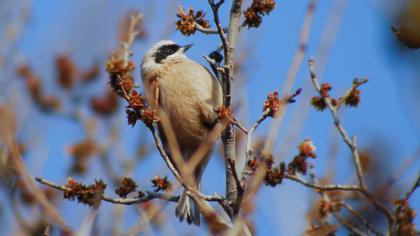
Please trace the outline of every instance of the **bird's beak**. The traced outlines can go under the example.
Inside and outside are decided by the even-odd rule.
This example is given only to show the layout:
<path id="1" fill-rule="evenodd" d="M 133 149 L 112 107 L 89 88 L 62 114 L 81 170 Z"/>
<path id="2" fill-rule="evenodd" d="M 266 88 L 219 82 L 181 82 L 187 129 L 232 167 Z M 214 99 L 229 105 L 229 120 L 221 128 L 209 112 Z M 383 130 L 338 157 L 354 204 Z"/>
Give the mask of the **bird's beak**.
<path id="1" fill-rule="evenodd" d="M 183 46 L 182 45 L 181 49 L 184 53 L 190 49 L 193 45 L 194 44 L 188 44 Z"/>

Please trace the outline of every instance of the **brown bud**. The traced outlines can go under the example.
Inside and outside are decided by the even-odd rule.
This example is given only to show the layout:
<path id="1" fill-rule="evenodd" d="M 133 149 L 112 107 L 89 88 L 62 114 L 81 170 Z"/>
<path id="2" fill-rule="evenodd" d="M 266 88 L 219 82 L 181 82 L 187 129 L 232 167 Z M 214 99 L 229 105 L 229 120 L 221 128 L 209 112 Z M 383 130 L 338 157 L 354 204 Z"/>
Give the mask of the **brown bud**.
<path id="1" fill-rule="evenodd" d="M 152 181 L 153 187 L 155 192 L 164 191 L 170 191 L 172 187 L 172 185 L 170 181 L 169 181 L 167 176 L 166 176 L 163 178 L 159 177 L 161 176 L 156 176 Z"/>

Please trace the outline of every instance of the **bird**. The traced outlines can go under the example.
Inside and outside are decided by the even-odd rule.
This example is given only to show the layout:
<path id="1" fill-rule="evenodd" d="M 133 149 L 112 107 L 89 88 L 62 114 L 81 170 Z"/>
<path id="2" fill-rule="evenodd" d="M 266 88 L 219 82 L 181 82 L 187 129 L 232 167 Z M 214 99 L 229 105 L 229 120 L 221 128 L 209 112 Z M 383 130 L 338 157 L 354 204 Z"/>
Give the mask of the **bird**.
<path id="1" fill-rule="evenodd" d="M 178 143 L 180 152 L 184 160 L 188 161 L 201 144 L 207 140 L 210 132 L 216 123 L 218 116 L 216 109 L 222 106 L 223 100 L 223 95 L 221 86 L 218 81 L 210 72 L 207 68 L 193 60 L 189 59 L 186 54 L 187 50 L 191 48 L 192 44 L 181 46 L 170 40 L 163 40 L 154 44 L 146 52 L 141 63 L 141 75 L 146 97 L 150 104 L 166 114 L 171 125 Z M 177 204 L 175 212 L 180 221 L 186 220 L 188 224 L 200 225 L 200 213 L 197 204 L 191 197 L 187 195 L 187 190 L 184 189 Z M 200 189 L 200 183 L 203 172 L 211 156 L 211 149 L 204 156 L 194 170 L 192 176 L 193 187 Z M 172 160 L 168 142 L 161 124 L 158 127 L 164 148 Z M 179 170 L 177 166 L 174 167 Z"/>

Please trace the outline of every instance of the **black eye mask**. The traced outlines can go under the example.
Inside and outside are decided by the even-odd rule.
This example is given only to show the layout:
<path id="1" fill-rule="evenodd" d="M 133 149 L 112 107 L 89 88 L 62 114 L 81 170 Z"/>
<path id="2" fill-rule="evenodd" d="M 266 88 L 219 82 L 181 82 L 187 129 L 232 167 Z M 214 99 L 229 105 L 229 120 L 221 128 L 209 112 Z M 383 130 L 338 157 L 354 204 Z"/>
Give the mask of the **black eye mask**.
<path id="1" fill-rule="evenodd" d="M 180 48 L 180 46 L 175 44 L 170 44 L 172 45 L 164 45 L 159 48 L 155 54 L 155 61 L 156 63 L 160 63 L 170 55 L 171 55 L 177 52 Z"/>

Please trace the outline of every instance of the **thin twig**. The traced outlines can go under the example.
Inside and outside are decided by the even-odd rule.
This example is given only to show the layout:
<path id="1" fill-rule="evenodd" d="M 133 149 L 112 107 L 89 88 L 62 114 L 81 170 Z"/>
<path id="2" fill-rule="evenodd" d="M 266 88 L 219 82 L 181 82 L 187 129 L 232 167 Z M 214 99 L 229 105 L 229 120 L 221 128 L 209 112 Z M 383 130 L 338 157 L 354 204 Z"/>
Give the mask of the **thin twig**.
<path id="1" fill-rule="evenodd" d="M 226 125 L 224 122 L 218 121 L 208 135 L 206 141 L 203 142 L 191 156 L 186 164 L 185 173 L 182 173 L 187 177 L 191 176 L 193 172 L 206 155 L 207 155 L 214 145 L 214 144 L 220 137 L 221 132 L 225 129 Z"/>
<path id="2" fill-rule="evenodd" d="M 163 159 L 164 159 L 165 163 L 170 170 L 179 182 L 181 183 L 183 182 L 181 177 L 177 170 L 173 164 L 170 158 L 165 151 L 160 137 L 157 130 L 156 123 L 153 123 L 153 126 L 149 128 L 153 136 L 155 143 L 156 146 L 159 152 Z"/>
<path id="3" fill-rule="evenodd" d="M 389 191 L 392 186 L 396 183 L 398 179 L 400 179 L 403 174 L 406 173 L 409 168 L 409 167 L 413 166 L 417 159 L 420 154 L 420 148 L 418 148 L 414 154 L 410 158 L 406 159 L 404 163 L 402 163 L 396 172 L 374 193 L 374 197 L 373 201 L 377 201 L 388 191 Z M 362 213 L 366 211 L 370 208 L 370 204 L 364 204 L 366 205 L 360 207 L 357 211 Z"/>
<path id="4" fill-rule="evenodd" d="M 383 235 L 382 233 L 373 228 L 373 227 L 365 217 L 364 217 L 349 205 L 343 202 L 340 202 L 340 205 L 343 207 L 355 217 L 359 219 L 366 227 L 369 230 L 376 235 L 380 236 Z"/>
<path id="5" fill-rule="evenodd" d="M 341 217 L 338 213 L 333 213 L 333 215 L 341 225 L 343 225 L 348 231 L 352 233 L 352 235 L 363 236 L 365 236 L 366 235 L 345 219 Z"/>
<path id="6" fill-rule="evenodd" d="M 406 199 L 409 199 L 411 196 L 417 189 L 418 188 L 420 187 L 420 170 L 418 174 L 418 175 L 413 185 L 407 193 L 406 195 Z"/>
<path id="7" fill-rule="evenodd" d="M 317 5 L 317 0 L 311 0 L 307 8 L 306 13 L 300 33 L 299 45 L 296 51 L 293 59 L 292 64 L 288 72 L 287 78 L 283 88 L 283 93 L 286 94 L 290 93 L 294 82 L 297 76 L 297 74 L 302 64 L 305 55 L 307 51 L 308 45 L 309 36 L 312 28 L 312 24 L 314 17 L 315 10 Z"/>
<path id="8" fill-rule="evenodd" d="M 295 175 L 285 174 L 283 178 L 288 179 L 302 184 L 307 187 L 317 190 L 324 191 L 339 191 L 337 190 L 346 191 L 352 191 L 361 192 L 361 188 L 359 186 L 353 185 L 319 185 L 315 183 L 311 183 L 306 181 L 299 177 Z"/>
<path id="9" fill-rule="evenodd" d="M 124 65 L 126 66 L 128 62 L 131 55 L 131 49 L 130 51 L 131 46 L 133 43 L 135 38 L 138 34 L 139 32 L 136 31 L 137 26 L 140 22 L 142 18 L 142 15 L 140 14 L 132 14 L 131 16 L 130 14 L 130 19 L 128 31 L 128 36 L 127 40 L 128 41 L 122 42 L 122 48 L 123 52 L 122 53 L 122 57 L 124 61 Z"/>
<path id="10" fill-rule="evenodd" d="M 237 189 L 237 196 L 235 201 L 233 204 L 233 215 L 237 215 L 239 213 L 242 202 L 244 195 L 245 190 L 244 188 L 244 184 L 240 179 L 237 170 L 236 171 L 235 161 L 231 159 L 228 159 L 228 162 L 232 171 L 235 182 Z"/>
<path id="11" fill-rule="evenodd" d="M 282 90 L 283 94 L 289 94 L 293 86 L 294 82 L 301 67 L 302 63 L 307 51 L 308 45 L 309 36 L 312 28 L 312 24 L 314 17 L 317 4 L 317 0 L 310 0 L 306 10 L 303 22 L 300 33 L 299 45 L 295 52 L 291 65 L 289 68 L 286 81 L 285 82 Z M 269 130 L 268 136 L 266 139 L 263 150 L 264 153 L 271 153 L 275 142 L 278 136 L 283 119 L 283 114 L 286 110 L 286 106 L 280 113 L 279 117 L 273 121 Z"/>
<path id="12" fill-rule="evenodd" d="M 234 118 L 233 119 L 232 123 L 240 129 L 243 133 L 248 134 L 248 131 L 245 127 L 241 122 Z"/>
<path id="13" fill-rule="evenodd" d="M 321 96 L 325 102 L 332 115 L 334 122 L 334 124 L 339 132 L 343 140 L 347 145 L 352 152 L 353 160 L 356 171 L 362 194 L 379 210 L 384 213 L 387 218 L 389 222 L 389 227 L 391 228 L 395 221 L 395 217 L 389 209 L 381 203 L 375 200 L 375 199 L 368 191 L 366 186 L 365 179 L 362 168 L 359 154 L 355 137 L 350 138 L 346 131 L 342 125 L 338 116 L 338 112 L 332 104 L 331 98 L 327 97 L 323 97 L 321 91 L 321 86 L 318 81 L 315 71 L 314 64 L 314 60 L 312 57 L 309 61 L 309 69 L 311 80 L 316 90 Z"/>
<path id="14" fill-rule="evenodd" d="M 339 110 L 340 107 L 351 94 L 359 87 L 364 84 L 368 82 L 368 79 L 364 78 L 364 79 L 359 80 L 361 81 L 353 82 L 351 88 L 349 88 L 343 96 L 338 99 L 337 104 L 335 108 L 337 110 Z"/>
<path id="15" fill-rule="evenodd" d="M 195 26 L 198 31 L 205 34 L 219 34 L 219 31 L 216 29 L 206 28 L 202 26 L 196 22 L 195 21 Z"/>
<path id="16" fill-rule="evenodd" d="M 253 153 L 252 148 L 252 136 L 253 134 L 262 122 L 268 117 L 269 117 L 270 109 L 266 109 L 264 112 L 249 130 L 247 135 L 246 154 L 246 161 L 249 161 L 252 157 Z M 245 171 L 245 168 L 244 169 Z"/>
<path id="17" fill-rule="evenodd" d="M 59 225 L 62 230 L 71 234 L 72 232 L 71 228 L 67 224 L 64 219 L 58 211 L 54 205 L 52 205 L 50 201 L 46 198 L 45 194 L 41 191 L 33 180 L 22 158 L 21 154 L 16 142 L 14 140 L 10 140 L 7 144 L 10 150 L 12 157 L 17 169 L 17 173 L 18 173 L 25 184 L 32 192 L 33 196 L 39 204 L 43 207 L 44 211 L 43 212 L 48 216 L 56 223 Z"/>
<path id="18" fill-rule="evenodd" d="M 228 230 L 232 227 L 230 223 L 229 223 L 219 215 L 209 203 L 202 197 L 200 192 L 198 190 L 194 189 L 188 189 L 187 193 L 188 195 L 189 196 L 193 198 L 199 209 L 200 213 L 201 213 L 208 224 L 211 231 L 212 231 L 216 234 L 222 234 L 220 233 L 225 232 Z"/>
<path id="19" fill-rule="evenodd" d="M 179 196 L 175 196 L 167 194 L 157 193 L 149 191 L 145 193 L 145 196 L 136 198 L 114 198 L 104 195 L 102 195 L 102 200 L 112 203 L 116 204 L 129 205 L 147 202 L 153 199 L 159 199 L 168 201 L 173 202 L 178 202 L 179 198 Z M 50 181 L 44 179 L 39 177 L 35 177 L 35 180 L 42 184 L 46 185 L 52 188 L 62 191 L 68 191 L 71 190 L 67 187 L 63 185 L 59 185 Z"/>
<path id="20" fill-rule="evenodd" d="M 219 71 L 220 65 L 215 59 L 210 57 L 210 55 L 208 56 L 206 55 L 202 57 L 209 63 L 209 64 L 214 74 L 215 75 L 218 82 L 221 86 L 223 85 L 221 75 Z"/>
<path id="21" fill-rule="evenodd" d="M 159 199 L 164 200 L 171 202 L 178 202 L 180 197 L 178 196 L 162 193 L 158 193 L 154 192 L 146 191 L 145 196 L 136 198 L 112 198 L 105 195 L 102 196 L 102 200 L 112 203 L 118 204 L 129 205 L 133 204 L 142 203 L 155 199 Z M 197 190 L 192 189 L 188 191 L 194 192 L 194 194 L 198 196 L 202 199 L 209 202 L 219 202 L 223 206 L 225 199 L 217 193 L 211 195 L 207 195 L 203 194 Z M 36 180 L 41 183 L 62 191 L 66 191 L 69 190 L 66 186 L 60 185 L 54 183 L 43 179 L 36 176 Z"/>
<path id="22" fill-rule="evenodd" d="M 229 162 L 229 164 L 231 167 L 233 171 L 233 175 L 238 188 L 238 192 L 242 192 L 245 190 L 242 187 L 242 185 L 236 170 L 235 165 L 235 161 L 231 159 L 227 161 Z"/>
<path id="23" fill-rule="evenodd" d="M 207 200 L 212 200 L 216 201 L 220 204 L 225 208 L 225 201 L 223 198 L 219 198 L 217 194 L 209 197 L 203 194 L 195 188 L 190 186 L 188 180 L 186 183 L 183 179 L 171 161 L 171 160 L 163 147 L 162 141 L 159 135 L 157 130 L 156 123 L 153 123 L 153 127 L 149 127 L 153 135 L 155 142 L 157 148 L 165 162 L 168 167 L 177 179 L 183 186 L 187 190 L 187 194 L 194 199 L 198 207 L 200 212 L 204 217 L 204 218 L 211 227 L 219 233 L 225 231 L 231 227 L 229 223 L 221 217 L 219 215 L 212 206 L 208 204 Z"/>
<path id="24" fill-rule="evenodd" d="M 219 0 L 218 4 L 213 1 L 215 0 L 208 0 L 208 1 L 213 13 L 214 21 L 216 25 L 218 33 L 224 49 L 224 56 L 226 60 L 228 56 L 228 42 L 226 37 L 225 32 L 220 22 L 219 16 L 218 13 L 220 7 L 224 2 L 224 0 Z"/>
<path id="25" fill-rule="evenodd" d="M 362 232 L 350 222 L 345 219 L 342 218 L 338 212 L 332 212 L 332 214 L 340 224 L 344 226 L 347 230 L 355 235 L 363 236 L 366 235 Z M 310 177 L 312 181 L 312 184 L 317 185 L 319 184 L 318 178 L 316 176 L 313 165 L 310 165 L 309 168 L 310 173 Z M 329 202 L 330 202 L 330 199 L 328 195 L 323 191 L 319 191 L 319 193 L 324 201 Z M 361 188 L 357 186 L 359 189 Z"/>
<path id="26" fill-rule="evenodd" d="M 352 152 L 354 163 L 356 170 L 358 179 L 362 189 L 366 189 L 366 185 L 364 176 L 362 168 L 360 161 L 360 157 L 357 149 L 356 138 L 350 138 L 343 126 L 342 126 L 339 118 L 337 109 L 332 104 L 331 98 L 327 97 L 323 97 L 326 104 L 331 113 L 336 127 L 343 139 L 343 140 L 348 146 Z M 321 89 L 321 85 L 320 85 L 316 76 L 314 65 L 314 59 L 309 59 L 309 67 L 311 80 L 317 92 L 322 96 Z"/>
<path id="27" fill-rule="evenodd" d="M 387 217 L 390 229 L 392 228 L 396 219 L 391 210 L 383 204 L 378 201 L 374 196 L 366 190 L 364 189 L 362 189 L 362 193 L 375 207 L 377 209 L 380 211 Z"/>

